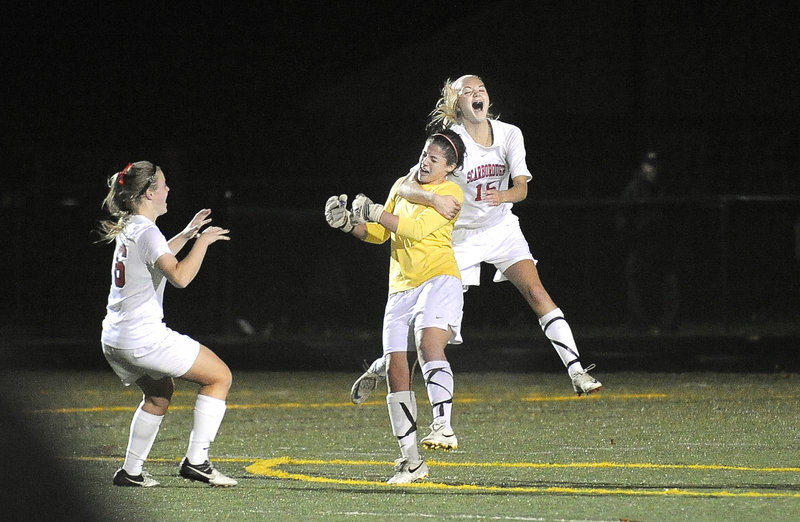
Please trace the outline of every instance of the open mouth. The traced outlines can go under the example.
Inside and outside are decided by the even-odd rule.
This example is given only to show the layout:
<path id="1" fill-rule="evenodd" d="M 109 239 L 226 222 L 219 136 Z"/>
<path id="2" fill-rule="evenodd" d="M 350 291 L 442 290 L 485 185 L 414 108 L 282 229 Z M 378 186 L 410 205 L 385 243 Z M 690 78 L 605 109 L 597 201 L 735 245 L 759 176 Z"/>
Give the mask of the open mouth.
<path id="1" fill-rule="evenodd" d="M 484 105 L 482 101 L 476 101 L 472 103 L 472 108 L 477 111 L 483 110 L 483 107 Z"/>

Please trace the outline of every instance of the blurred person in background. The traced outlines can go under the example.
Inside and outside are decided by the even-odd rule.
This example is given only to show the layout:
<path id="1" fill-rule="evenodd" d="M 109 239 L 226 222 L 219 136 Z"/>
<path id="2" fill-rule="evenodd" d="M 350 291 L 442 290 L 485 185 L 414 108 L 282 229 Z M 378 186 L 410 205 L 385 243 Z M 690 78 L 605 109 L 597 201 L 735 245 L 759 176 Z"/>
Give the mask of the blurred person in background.
<path id="1" fill-rule="evenodd" d="M 664 207 L 657 201 L 664 197 L 662 166 L 657 151 L 650 150 L 644 154 L 638 167 L 620 195 L 625 207 L 616 216 L 617 237 L 624 253 L 624 270 L 627 301 L 628 327 L 637 330 L 648 330 L 652 333 L 677 330 L 678 324 L 679 300 L 680 296 L 676 264 L 675 246 L 670 240 L 671 227 L 664 215 Z"/>

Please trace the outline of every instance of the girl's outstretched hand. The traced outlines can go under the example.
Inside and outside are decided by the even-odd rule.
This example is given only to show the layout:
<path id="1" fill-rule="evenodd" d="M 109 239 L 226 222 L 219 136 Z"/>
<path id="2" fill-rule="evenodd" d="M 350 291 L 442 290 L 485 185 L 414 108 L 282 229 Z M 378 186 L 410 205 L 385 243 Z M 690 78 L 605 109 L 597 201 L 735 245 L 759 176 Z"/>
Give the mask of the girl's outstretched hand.
<path id="1" fill-rule="evenodd" d="M 230 232 L 229 229 L 224 229 L 220 227 L 215 226 L 211 226 L 202 231 L 199 235 L 199 238 L 207 240 L 209 245 L 219 240 L 230 240 L 230 238 L 226 235 Z"/>
<path id="2" fill-rule="evenodd" d="M 201 228 L 212 221 L 208 216 L 210 215 L 212 209 L 203 209 L 198 211 L 180 235 L 187 240 L 198 237 Z"/>

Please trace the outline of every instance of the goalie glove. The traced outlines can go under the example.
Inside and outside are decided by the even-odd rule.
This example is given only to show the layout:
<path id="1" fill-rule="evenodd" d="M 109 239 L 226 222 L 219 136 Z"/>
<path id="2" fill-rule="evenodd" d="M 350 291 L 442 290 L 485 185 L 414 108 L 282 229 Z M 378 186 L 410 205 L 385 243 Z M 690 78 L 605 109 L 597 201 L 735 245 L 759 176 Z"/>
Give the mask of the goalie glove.
<path id="1" fill-rule="evenodd" d="M 373 203 L 368 197 L 360 193 L 355 198 L 352 205 L 353 219 L 358 222 L 379 222 L 381 216 L 384 211 L 384 205 Z"/>
<path id="2" fill-rule="evenodd" d="M 346 208 L 348 196 L 345 194 L 338 196 L 331 196 L 327 201 L 325 207 L 325 217 L 328 224 L 333 228 L 337 228 L 346 233 L 350 232 L 354 227 L 350 218 L 350 213 Z"/>

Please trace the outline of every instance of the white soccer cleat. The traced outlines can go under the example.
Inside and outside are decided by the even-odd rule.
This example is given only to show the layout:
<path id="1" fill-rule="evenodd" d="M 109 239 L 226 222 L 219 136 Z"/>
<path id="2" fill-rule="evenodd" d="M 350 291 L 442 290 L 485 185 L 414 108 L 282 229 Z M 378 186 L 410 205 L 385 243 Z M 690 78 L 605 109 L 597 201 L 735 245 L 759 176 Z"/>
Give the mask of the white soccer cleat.
<path id="1" fill-rule="evenodd" d="M 441 422 L 435 422 L 430 426 L 431 432 L 420 441 L 423 448 L 430 450 L 440 449 L 446 451 L 454 450 L 458 448 L 458 443 L 457 438 L 452 428 Z"/>
<path id="2" fill-rule="evenodd" d="M 602 386 L 601 382 L 589 375 L 588 371 L 594 369 L 595 365 L 591 364 L 585 369 L 572 377 L 573 390 L 580 396 L 584 394 L 590 394 L 602 390 Z"/>
<path id="3" fill-rule="evenodd" d="M 371 393 L 377 389 L 379 382 L 383 380 L 384 376 L 375 373 L 368 368 L 355 382 L 352 387 L 350 397 L 352 402 L 357 405 L 361 404 L 368 398 Z"/>
<path id="4" fill-rule="evenodd" d="M 395 459 L 395 475 L 386 482 L 389 484 L 406 484 L 421 480 L 427 477 L 429 473 L 427 464 L 422 460 L 412 463 L 405 458 Z"/>

